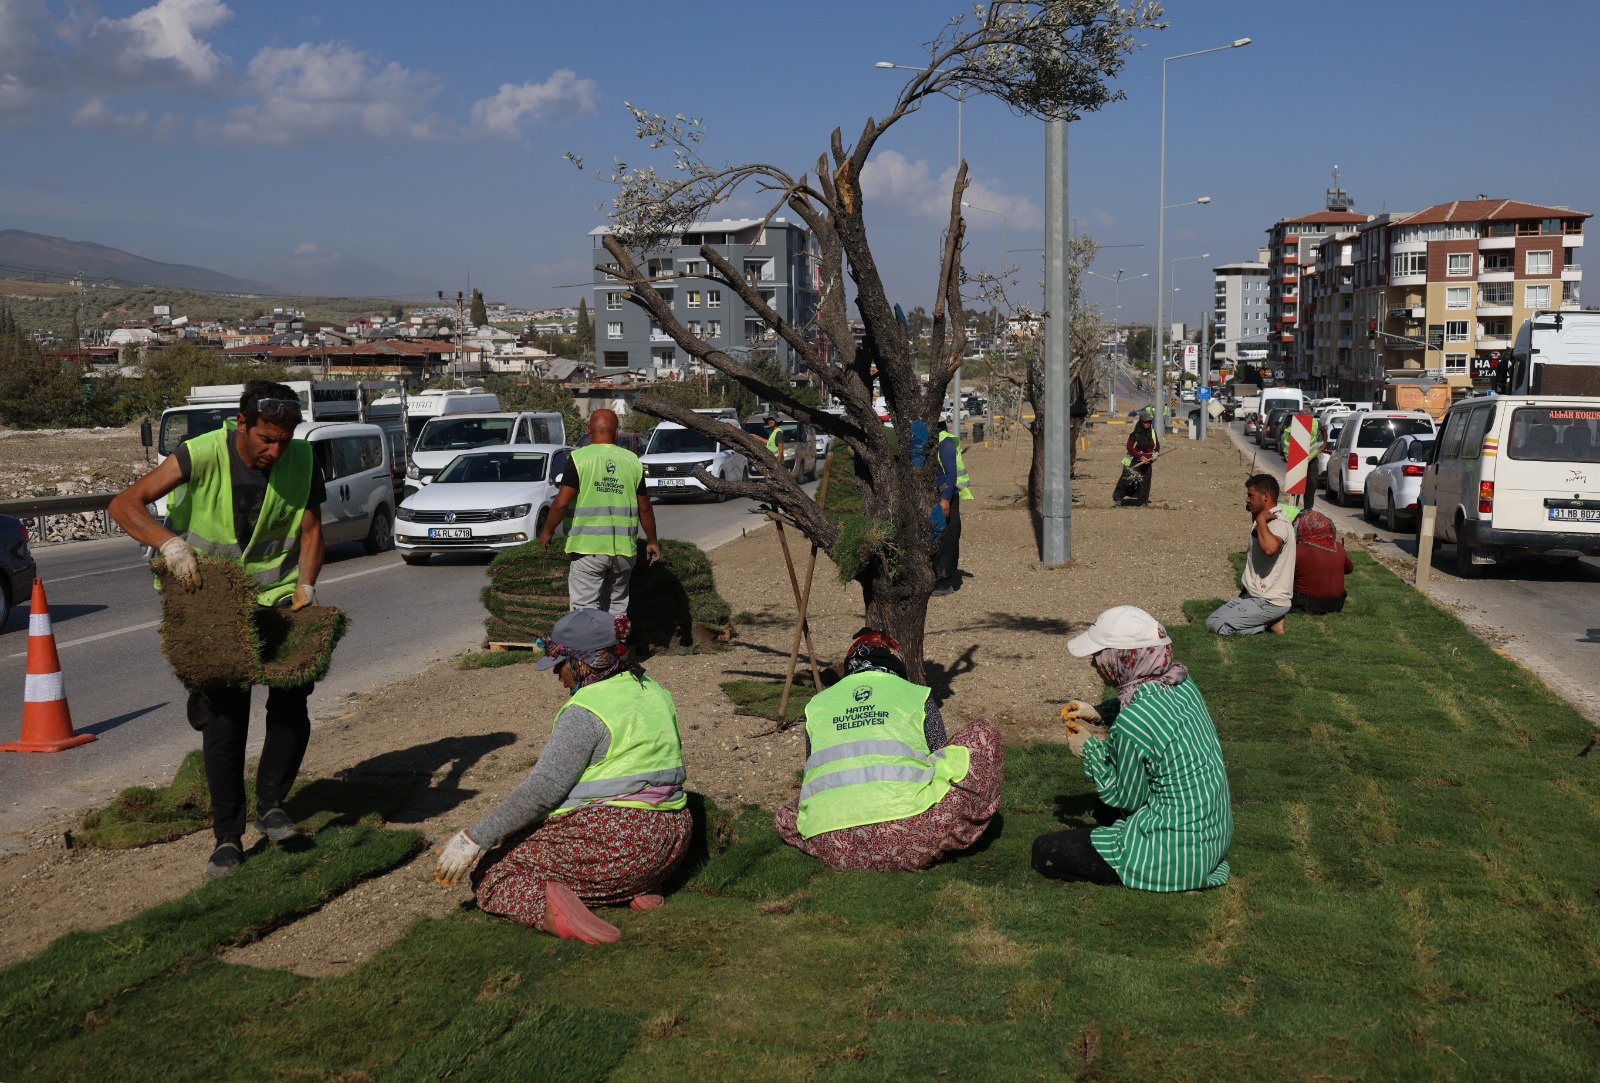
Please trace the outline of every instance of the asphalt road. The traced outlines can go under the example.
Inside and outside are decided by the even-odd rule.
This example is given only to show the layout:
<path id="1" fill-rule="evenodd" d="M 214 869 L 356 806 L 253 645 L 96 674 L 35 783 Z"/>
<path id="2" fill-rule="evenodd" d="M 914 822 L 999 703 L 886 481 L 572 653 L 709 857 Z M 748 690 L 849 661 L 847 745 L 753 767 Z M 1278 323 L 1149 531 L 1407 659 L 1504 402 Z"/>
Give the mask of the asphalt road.
<path id="1" fill-rule="evenodd" d="M 1437 549 L 1430 576 L 1429 595 L 1453 610 L 1483 637 L 1533 670 L 1600 724 L 1600 689 L 1594 678 L 1600 670 L 1600 561 L 1589 557 L 1569 564 L 1554 565 L 1535 560 L 1520 560 L 1486 569 L 1483 579 L 1463 580 L 1453 572 L 1454 546 L 1442 543 Z M 1340 508 L 1319 493 L 1314 507 L 1329 515 L 1342 530 L 1359 535 L 1373 534 L 1375 551 L 1405 558 L 1411 563 L 1407 578 L 1414 578 L 1415 540 L 1413 533 L 1394 533 L 1363 519 L 1361 507 Z M 1284 463 L 1281 455 L 1258 448 L 1243 436 L 1240 422 L 1226 426 L 1237 443 L 1264 469 L 1283 481 Z M 1245 521 L 1241 491 L 1238 512 L 1242 525 Z"/>
<path id="2" fill-rule="evenodd" d="M 200 742 L 186 721 L 185 694 L 159 651 L 159 601 L 136 542 L 122 537 L 37 548 L 34 554 L 46 589 L 75 731 L 95 734 L 98 740 L 55 754 L 0 753 L 0 854 L 26 847 L 30 831 L 63 810 L 99 804 L 126 786 L 169 782 L 184 755 Z M 431 663 L 482 643 L 484 614 L 478 596 L 486 577 L 487 557 L 437 555 L 424 567 L 406 567 L 394 551 L 372 556 L 355 543 L 331 546 L 317 586 L 320 600 L 346 609 L 353 619 L 328 679 L 320 684 L 309 703 L 314 724 L 341 715 L 348 696 L 372 691 L 425 670 Z M 747 499 L 722 503 L 657 503 L 658 534 L 713 548 L 767 523 Z M 19 604 L 0 637 L 0 740 L 12 740 L 19 733 L 27 646 L 28 608 Z M 255 694 L 252 754 L 259 749 L 265 693 Z"/>

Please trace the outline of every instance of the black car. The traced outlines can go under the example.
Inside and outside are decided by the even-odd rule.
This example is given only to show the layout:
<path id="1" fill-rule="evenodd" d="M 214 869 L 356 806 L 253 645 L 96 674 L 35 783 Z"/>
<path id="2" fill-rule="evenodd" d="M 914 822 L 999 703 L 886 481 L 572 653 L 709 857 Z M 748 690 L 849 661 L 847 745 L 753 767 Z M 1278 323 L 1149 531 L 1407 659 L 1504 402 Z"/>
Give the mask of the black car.
<path id="1" fill-rule="evenodd" d="M 26 528 L 20 520 L 12 516 L 0 514 L 0 632 L 6 629 L 13 608 L 30 600 L 33 582 L 36 575 L 36 565 L 28 546 L 29 536 Z"/>
<path id="2" fill-rule="evenodd" d="M 1276 449 L 1285 426 L 1289 423 L 1289 419 L 1294 416 L 1295 410 L 1284 408 L 1274 408 L 1270 413 L 1265 424 L 1260 426 L 1257 439 L 1260 446 L 1270 449 Z"/>

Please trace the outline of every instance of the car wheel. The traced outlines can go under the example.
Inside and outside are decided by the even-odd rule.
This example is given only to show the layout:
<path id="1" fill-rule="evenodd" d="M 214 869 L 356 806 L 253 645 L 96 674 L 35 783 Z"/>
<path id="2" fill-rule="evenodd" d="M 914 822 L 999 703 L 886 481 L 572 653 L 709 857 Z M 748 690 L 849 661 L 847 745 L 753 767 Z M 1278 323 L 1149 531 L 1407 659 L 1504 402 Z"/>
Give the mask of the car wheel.
<path id="1" fill-rule="evenodd" d="M 428 553 L 418 553 L 402 552 L 401 557 L 405 564 L 413 566 L 420 566 L 428 563 L 432 554 Z"/>
<path id="2" fill-rule="evenodd" d="M 367 553 L 374 554 L 385 552 L 391 547 L 393 540 L 392 518 L 389 509 L 385 506 L 380 506 L 373 516 L 368 534 L 363 540 L 363 545 Z"/>
<path id="3" fill-rule="evenodd" d="M 1399 533 L 1400 529 L 1398 512 L 1395 505 L 1392 493 L 1388 496 L 1384 524 L 1387 530 L 1393 533 Z"/>
<path id="4" fill-rule="evenodd" d="M 1370 522 L 1376 521 L 1376 514 L 1371 505 L 1368 494 L 1364 487 L 1361 501 L 1362 509 L 1362 516 L 1363 520 Z"/>
<path id="5" fill-rule="evenodd" d="M 1473 549 L 1464 542 L 1464 518 L 1458 517 L 1455 530 L 1455 570 L 1458 577 L 1465 579 L 1481 578 L 1486 567 L 1472 562 Z"/>
<path id="6" fill-rule="evenodd" d="M 2 585 L 0 585 L 0 631 L 3 631 L 9 619 L 12 605 L 8 590 Z"/>
<path id="7" fill-rule="evenodd" d="M 549 506 L 541 509 L 536 520 L 535 531 L 535 538 L 542 536 L 549 517 Z"/>

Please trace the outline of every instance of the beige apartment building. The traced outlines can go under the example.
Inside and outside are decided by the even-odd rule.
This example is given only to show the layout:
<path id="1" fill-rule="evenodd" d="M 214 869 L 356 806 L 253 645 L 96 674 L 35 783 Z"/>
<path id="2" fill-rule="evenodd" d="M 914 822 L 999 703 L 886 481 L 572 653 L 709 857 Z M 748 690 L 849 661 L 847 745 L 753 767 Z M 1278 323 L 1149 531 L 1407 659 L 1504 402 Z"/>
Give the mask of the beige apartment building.
<path id="1" fill-rule="evenodd" d="M 1390 374 L 1434 370 L 1458 386 L 1489 387 L 1496 365 L 1507 359 L 1518 327 L 1536 310 L 1580 308 L 1583 226 L 1590 213 L 1501 199 L 1479 199 L 1442 203 L 1411 214 L 1385 214 L 1356 226 L 1348 254 L 1351 275 L 1348 349 L 1339 347 L 1337 330 L 1331 353 L 1317 352 L 1319 367 L 1327 357 L 1326 390 L 1348 398 L 1375 397 Z M 1320 310 L 1324 285 L 1320 278 L 1316 288 Z"/>

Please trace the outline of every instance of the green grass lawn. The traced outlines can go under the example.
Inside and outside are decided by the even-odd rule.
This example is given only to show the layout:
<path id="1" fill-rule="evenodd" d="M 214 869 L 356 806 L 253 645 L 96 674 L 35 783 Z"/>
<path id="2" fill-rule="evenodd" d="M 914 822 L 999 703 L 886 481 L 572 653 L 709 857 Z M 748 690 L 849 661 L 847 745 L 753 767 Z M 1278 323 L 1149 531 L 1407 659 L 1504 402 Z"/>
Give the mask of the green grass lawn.
<path id="1" fill-rule="evenodd" d="M 1087 820 L 1092 794 L 1064 746 L 1009 747 L 1001 820 L 976 851 L 921 875 L 831 874 L 777 840 L 767 811 L 698 809 L 703 851 L 661 912 L 611 912 L 624 940 L 601 950 L 563 942 L 470 911 L 414 924 L 393 946 L 347 977 L 313 979 L 219 962 L 211 950 L 257 936 L 414 851 L 415 835 L 360 824 L 323 831 L 309 850 L 254 859 L 238 874 L 104 932 L 66 936 L 41 956 L 0 973 L 0 1079 L 220 1078 L 617 1080 L 720 1079 L 1561 1079 L 1595 1078 L 1600 1052 L 1598 757 L 1577 757 L 1593 729 L 1576 712 L 1363 554 L 1358 556 L 1345 614 L 1291 620 L 1287 636 L 1218 640 L 1197 624 L 1172 629 L 1178 650 L 1208 697 L 1228 759 L 1237 823 L 1230 884 L 1207 894 L 1161 895 L 1044 881 L 1027 867 L 1031 838 L 1064 822 Z M 1192 620 L 1217 603 L 1191 603 Z"/>

